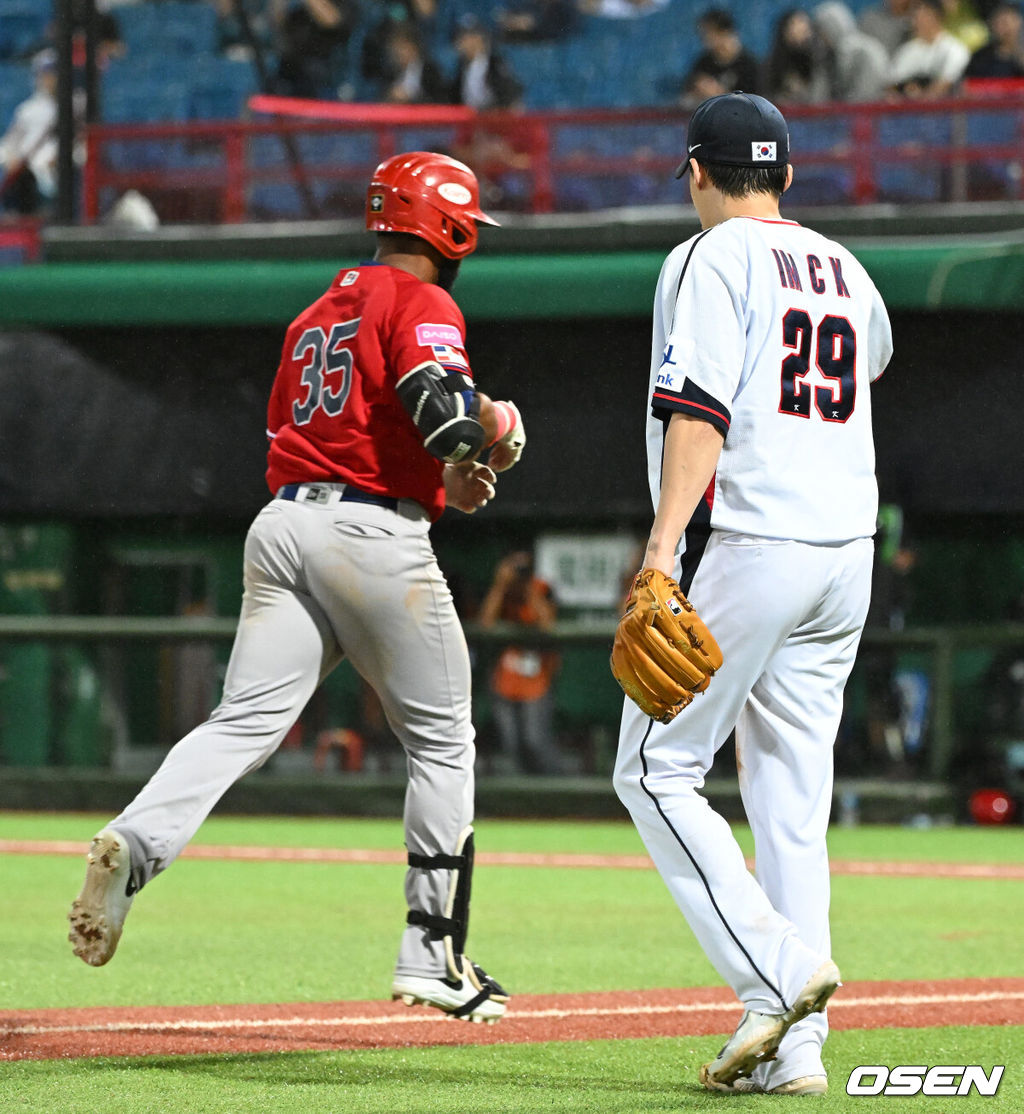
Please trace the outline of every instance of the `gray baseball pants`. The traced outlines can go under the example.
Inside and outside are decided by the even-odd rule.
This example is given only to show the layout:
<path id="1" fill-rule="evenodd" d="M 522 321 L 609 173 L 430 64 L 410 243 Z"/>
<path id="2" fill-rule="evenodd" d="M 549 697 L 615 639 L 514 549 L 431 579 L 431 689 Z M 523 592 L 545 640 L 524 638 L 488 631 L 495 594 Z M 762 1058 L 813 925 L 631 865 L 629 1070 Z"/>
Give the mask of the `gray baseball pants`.
<path id="1" fill-rule="evenodd" d="M 469 658 L 463 631 L 430 543 L 428 515 L 416 502 L 402 500 L 397 511 L 355 501 L 323 505 L 274 499 L 255 518 L 245 543 L 243 604 L 221 701 L 208 720 L 177 743 L 137 798 L 110 824 L 128 839 L 136 884 L 140 886 L 172 864 L 228 787 L 271 757 L 323 678 L 345 655 L 379 696 L 389 724 L 406 751 L 408 778 L 404 815 L 407 850 L 427 856 L 454 852 L 461 831 L 472 822 L 475 754 Z M 432 940 L 423 926 L 405 926 L 395 974 L 443 978 L 447 971 L 442 940 Z M 409 869 L 405 894 L 410 908 L 442 915 L 451 871 Z"/>

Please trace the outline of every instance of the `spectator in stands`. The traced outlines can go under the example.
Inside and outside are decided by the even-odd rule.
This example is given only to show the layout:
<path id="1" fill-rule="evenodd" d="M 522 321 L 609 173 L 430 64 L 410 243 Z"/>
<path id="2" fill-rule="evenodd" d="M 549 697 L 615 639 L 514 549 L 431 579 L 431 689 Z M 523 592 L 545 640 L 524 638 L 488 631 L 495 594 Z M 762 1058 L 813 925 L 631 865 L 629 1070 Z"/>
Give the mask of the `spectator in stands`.
<path id="1" fill-rule="evenodd" d="M 57 125 L 57 56 L 55 51 L 48 49 L 38 54 L 31 62 L 35 86 L 34 92 L 17 106 L 8 129 L 0 139 L 0 163 L 3 169 L 3 177 L 0 183 L 0 205 L 6 212 L 20 216 L 43 215 L 56 193 Z"/>
<path id="2" fill-rule="evenodd" d="M 282 95 L 318 99 L 335 99 L 342 70 L 339 54 L 347 43 L 357 21 L 358 12 L 354 0 L 302 0 L 290 4 L 286 1 L 276 10 L 276 44 L 279 57 L 275 90 Z"/>
<path id="3" fill-rule="evenodd" d="M 1021 5 L 1011 0 L 1004 0 L 990 13 L 989 22 L 991 38 L 988 44 L 975 51 L 971 57 L 965 72 L 965 78 L 1004 79 L 1024 79 L 1024 44 L 1022 40 L 1022 28 L 1024 21 Z"/>
<path id="4" fill-rule="evenodd" d="M 744 48 L 731 15 L 723 9 L 708 9 L 697 19 L 697 28 L 705 49 L 698 57 L 684 79 L 681 100 L 684 106 L 692 108 L 709 97 L 736 90 L 758 93 L 761 89 L 760 67 L 757 59 Z"/>
<path id="5" fill-rule="evenodd" d="M 494 15 L 501 40 L 510 43 L 524 43 L 554 41 L 566 37 L 575 31 L 578 25 L 578 11 L 572 0 L 521 0 L 509 9 L 496 9 Z"/>
<path id="6" fill-rule="evenodd" d="M 273 30 L 270 17 L 264 0 L 244 0 L 240 6 L 236 0 L 213 0 L 217 15 L 218 51 L 231 60 L 252 62 L 254 45 L 264 49 L 271 49 L 273 44 Z"/>
<path id="7" fill-rule="evenodd" d="M 369 0 L 374 15 L 364 12 L 362 19 L 369 28 L 361 46 L 360 71 L 365 81 L 381 83 L 387 79 L 387 40 L 392 30 L 398 26 L 407 26 L 416 30 L 423 44 L 429 43 L 433 39 L 437 18 L 438 0 Z"/>
<path id="8" fill-rule="evenodd" d="M 881 2 L 866 8 L 860 13 L 858 24 L 861 31 L 880 42 L 891 59 L 897 49 L 910 38 L 912 33 L 910 11 L 914 0 L 881 0 Z"/>
<path id="9" fill-rule="evenodd" d="M 783 104 L 817 103 L 828 99 L 829 85 L 824 45 L 818 36 L 807 12 L 801 9 L 788 9 L 776 21 L 771 49 L 765 67 L 765 80 L 766 94 L 772 101 Z"/>
<path id="10" fill-rule="evenodd" d="M 510 773 L 522 770 L 540 773 L 565 773 L 566 763 L 555 741 L 553 725 L 553 681 L 559 667 L 559 654 L 553 650 L 520 645 L 509 645 L 502 648 L 491 678 L 492 708 L 499 743 L 501 772 Z M 481 626 L 490 627 L 500 620 L 525 629 L 551 630 L 555 622 L 556 608 L 549 585 L 535 576 L 532 556 L 525 552 L 513 552 L 499 562 L 489 591 L 482 603 L 478 618 Z"/>
<path id="11" fill-rule="evenodd" d="M 462 104 L 480 110 L 516 108 L 520 106 L 523 86 L 502 56 L 493 47 L 490 34 L 478 17 L 466 15 L 460 19 L 454 38 L 454 45 L 459 59 L 450 90 L 451 103 Z"/>
<path id="12" fill-rule="evenodd" d="M 586 14 L 607 18 L 620 19 L 629 19 L 641 17 L 668 6 L 669 0 L 579 0 L 580 10 Z"/>
<path id="13" fill-rule="evenodd" d="M 845 102 L 865 102 L 881 98 L 888 84 L 889 58 L 883 44 L 858 28 L 852 12 L 841 0 L 826 0 L 814 9 L 813 15 L 816 26 L 830 53 L 829 76 L 829 100 Z"/>
<path id="14" fill-rule="evenodd" d="M 989 31 L 984 20 L 980 18 L 972 0 L 943 0 L 944 18 L 944 28 L 967 47 L 969 54 L 983 46 L 989 40 Z"/>
<path id="15" fill-rule="evenodd" d="M 99 2 L 96 6 L 93 19 L 95 55 L 98 68 L 104 69 L 111 59 L 124 56 L 127 51 L 116 16 L 109 10 L 114 4 Z M 70 13 L 73 47 L 76 65 L 82 60 L 85 45 L 86 23 L 89 13 L 85 0 L 71 0 Z M 21 57 L 27 59 L 33 58 L 43 51 L 56 48 L 58 25 L 55 17 L 46 26 L 43 37 L 30 45 Z"/>
<path id="16" fill-rule="evenodd" d="M 911 12 L 914 37 L 898 49 L 892 61 L 890 76 L 890 88 L 893 95 L 909 98 L 936 98 L 949 95 L 960 80 L 969 61 L 969 53 L 964 45 L 944 28 L 944 9 L 942 0 L 916 0 Z"/>
<path id="17" fill-rule="evenodd" d="M 386 43 L 387 68 L 385 102 L 406 104 L 442 103 L 446 101 L 446 84 L 438 66 L 427 53 L 416 29 L 410 24 L 404 23 L 393 26 Z"/>

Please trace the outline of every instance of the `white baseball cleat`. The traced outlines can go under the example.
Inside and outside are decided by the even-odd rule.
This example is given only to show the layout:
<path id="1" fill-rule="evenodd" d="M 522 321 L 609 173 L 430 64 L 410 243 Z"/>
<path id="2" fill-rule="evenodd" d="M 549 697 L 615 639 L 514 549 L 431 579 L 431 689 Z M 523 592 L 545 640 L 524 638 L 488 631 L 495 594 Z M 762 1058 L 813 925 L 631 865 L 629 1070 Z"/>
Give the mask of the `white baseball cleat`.
<path id="1" fill-rule="evenodd" d="M 106 827 L 93 838 L 87 857 L 87 870 L 84 884 L 67 917 L 71 925 L 68 937 L 73 946 L 73 953 L 92 966 L 102 966 L 112 958 L 121 936 L 125 919 L 135 894 L 131 886 L 130 856 L 126 840 L 112 829 Z"/>
<path id="2" fill-rule="evenodd" d="M 826 1094 L 828 1090 L 828 1084 L 826 1075 L 813 1075 L 800 1077 L 770 1089 L 767 1093 L 774 1094 L 812 1096 L 818 1096 Z"/>
<path id="3" fill-rule="evenodd" d="M 738 1078 L 750 1076 L 758 1064 L 775 1059 L 781 1040 L 792 1025 L 814 1012 L 821 1012 L 836 989 L 841 985 L 838 967 L 829 959 L 819 967 L 801 990 L 790 1008 L 782 1014 L 770 1014 L 747 1010 L 733 1035 L 722 1049 L 715 1060 L 701 1067 L 699 1077 L 701 1083 L 710 1090 L 732 1091 Z"/>
<path id="4" fill-rule="evenodd" d="M 464 975 L 461 980 L 407 976 L 396 976 L 392 986 L 392 1000 L 402 1000 L 408 1006 L 421 1004 L 437 1008 L 453 1017 L 473 1022 L 493 1023 L 504 1017 L 509 996 L 500 985 L 477 965 L 463 957 Z"/>
<path id="5" fill-rule="evenodd" d="M 826 1094 L 828 1090 L 827 1078 L 824 1074 L 799 1077 L 775 1087 L 765 1088 L 748 1077 L 737 1078 L 733 1084 L 720 1086 L 714 1089 L 733 1093 L 749 1093 L 809 1096 L 818 1096 Z"/>

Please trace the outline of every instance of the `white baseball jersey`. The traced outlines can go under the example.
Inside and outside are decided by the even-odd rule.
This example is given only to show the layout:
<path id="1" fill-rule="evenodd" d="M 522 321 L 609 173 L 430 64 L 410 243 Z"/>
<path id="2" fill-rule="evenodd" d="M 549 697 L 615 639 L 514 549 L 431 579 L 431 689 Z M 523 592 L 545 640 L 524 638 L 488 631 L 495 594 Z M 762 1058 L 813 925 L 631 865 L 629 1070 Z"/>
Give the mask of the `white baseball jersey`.
<path id="1" fill-rule="evenodd" d="M 846 248 L 792 221 L 737 217 L 703 231 L 672 251 L 662 268 L 655 300 L 647 439 L 649 480 L 655 507 L 658 501 L 665 422 L 675 410 L 706 419 L 724 433 L 725 440 L 716 475 L 707 495 L 712 529 L 813 543 L 834 543 L 874 535 L 878 502 L 868 385 L 882 374 L 892 354 L 891 328 L 882 299 L 863 267 Z"/>

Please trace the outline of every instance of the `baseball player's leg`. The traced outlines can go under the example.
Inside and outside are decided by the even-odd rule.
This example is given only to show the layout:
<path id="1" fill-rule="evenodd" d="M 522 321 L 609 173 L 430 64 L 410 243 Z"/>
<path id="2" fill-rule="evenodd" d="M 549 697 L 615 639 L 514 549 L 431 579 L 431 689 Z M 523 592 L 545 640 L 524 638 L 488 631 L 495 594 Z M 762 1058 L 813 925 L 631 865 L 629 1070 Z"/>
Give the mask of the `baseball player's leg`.
<path id="1" fill-rule="evenodd" d="M 262 765 L 272 755 L 325 674 L 338 660 L 338 647 L 323 611 L 303 588 L 297 555 L 304 540 L 288 520 L 287 504 L 272 503 L 257 517 L 246 541 L 244 564 L 244 592 L 238 627 L 226 673 L 222 699 L 209 718 L 177 744 L 143 790 L 110 826 L 125 833 L 132 848 L 133 870 L 140 885 L 172 863 L 226 790 L 241 777 Z"/>
<path id="2" fill-rule="evenodd" d="M 833 747 L 842 714 L 842 693 L 854 661 L 866 611 L 871 571 L 871 542 L 863 539 L 842 547 L 802 547 L 820 567 L 817 582 L 836 584 L 821 609 L 797 628 L 776 653 L 755 685 L 737 724 L 737 751 L 740 789 L 755 838 L 757 877 L 775 908 L 795 924 L 803 941 L 822 954 L 830 954 L 829 909 L 830 883 L 826 839 L 832 801 Z M 821 1048 L 827 1034 L 827 1017 L 815 1013 L 793 1026 L 784 1038 L 776 1061 L 758 1068 L 754 1079 L 768 1090 L 800 1078 L 822 1075 Z"/>
<path id="3" fill-rule="evenodd" d="M 408 782 L 404 811 L 406 845 L 411 855 L 426 858 L 455 855 L 473 818 L 475 746 L 471 714 L 469 654 L 449 590 L 431 549 L 425 514 L 400 514 L 364 504 L 345 504 L 343 511 L 331 514 L 336 542 L 310 559 L 309 574 L 313 594 L 322 601 L 340 642 L 356 669 L 377 692 L 389 725 L 407 752 Z M 443 937 L 424 925 L 411 924 L 404 931 L 396 970 L 397 974 L 441 978 L 449 972 Z M 454 870 L 414 867 L 407 873 L 406 894 L 410 909 L 440 916 L 448 901 Z"/>
<path id="4" fill-rule="evenodd" d="M 750 873 L 728 825 L 699 793 L 717 750 L 732 729 L 748 695 L 774 651 L 810 604 L 803 570 L 793 565 L 791 547 L 764 541 L 714 534 L 691 586 L 690 597 L 723 649 L 724 664 L 706 693 L 699 696 L 667 726 L 646 719 L 630 701 L 625 701 L 615 779 L 616 790 L 631 814 L 654 861 L 708 957 L 748 1009 L 770 1013 L 783 1012 L 825 957 L 802 941 L 793 923 L 776 910 Z"/>
<path id="5" fill-rule="evenodd" d="M 246 542 L 243 603 L 221 702 L 208 720 L 178 742 L 140 793 L 94 842 L 85 885 L 70 914 L 72 942 L 78 955 L 93 966 L 107 962 L 114 953 L 134 893 L 174 861 L 224 792 L 244 774 L 260 765 L 273 753 L 311 695 L 324 671 L 337 660 L 337 644 L 320 608 L 296 583 L 297 538 L 283 526 L 280 509 L 272 503 L 255 521 Z"/>

